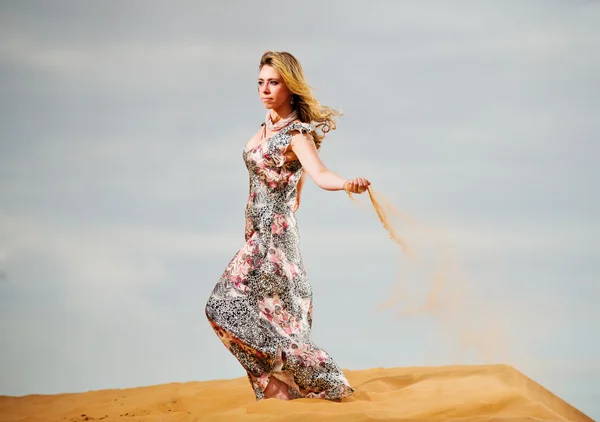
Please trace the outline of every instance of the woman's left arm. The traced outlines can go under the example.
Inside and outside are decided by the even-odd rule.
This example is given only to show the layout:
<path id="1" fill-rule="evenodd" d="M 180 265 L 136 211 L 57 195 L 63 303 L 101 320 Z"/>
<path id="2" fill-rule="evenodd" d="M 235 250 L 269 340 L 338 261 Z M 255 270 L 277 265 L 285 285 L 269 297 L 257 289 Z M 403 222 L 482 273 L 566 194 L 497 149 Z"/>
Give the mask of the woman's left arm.
<path id="1" fill-rule="evenodd" d="M 293 151 L 306 171 L 320 188 L 331 191 L 344 190 L 346 187 L 346 182 L 348 182 L 347 186 L 350 191 L 356 193 L 361 193 L 370 185 L 369 181 L 363 178 L 358 178 L 350 180 L 345 179 L 328 169 L 321 160 L 317 150 L 310 134 L 302 134 L 298 131 L 294 131 L 292 137 L 290 144 Z"/>

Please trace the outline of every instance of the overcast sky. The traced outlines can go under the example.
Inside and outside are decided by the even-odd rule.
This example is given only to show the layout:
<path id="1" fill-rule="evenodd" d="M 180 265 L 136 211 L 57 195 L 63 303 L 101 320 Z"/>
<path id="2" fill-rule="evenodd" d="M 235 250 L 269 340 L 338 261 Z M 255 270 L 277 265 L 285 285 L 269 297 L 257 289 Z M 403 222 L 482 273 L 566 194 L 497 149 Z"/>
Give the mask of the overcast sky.
<path id="1" fill-rule="evenodd" d="M 600 418 L 600 280 L 598 168 L 600 125 L 600 2 L 591 1 L 372 1 L 76 2 L 0 2 L 0 394 L 59 393 L 244 376 L 243 369 L 212 332 L 203 312 L 206 299 L 229 261 L 242 244 L 248 181 L 241 150 L 263 121 L 265 110 L 255 93 L 259 59 L 266 49 L 289 51 L 300 60 L 320 102 L 345 112 L 323 143 L 321 157 L 329 168 L 345 177 L 366 176 L 391 203 L 422 225 L 417 231 L 401 219 L 394 225 L 421 259 L 412 263 L 388 238 L 364 194 L 356 205 L 342 192 L 326 192 L 307 182 L 298 214 L 303 258 L 314 289 L 314 340 L 347 369 L 507 362 L 594 418 Z M 454 254 L 443 268 L 447 277 L 432 308 L 416 314 L 406 310 L 423 304 L 434 285 L 434 271 L 449 250 Z M 381 312 L 375 309 L 398 292 L 400 300 Z"/>

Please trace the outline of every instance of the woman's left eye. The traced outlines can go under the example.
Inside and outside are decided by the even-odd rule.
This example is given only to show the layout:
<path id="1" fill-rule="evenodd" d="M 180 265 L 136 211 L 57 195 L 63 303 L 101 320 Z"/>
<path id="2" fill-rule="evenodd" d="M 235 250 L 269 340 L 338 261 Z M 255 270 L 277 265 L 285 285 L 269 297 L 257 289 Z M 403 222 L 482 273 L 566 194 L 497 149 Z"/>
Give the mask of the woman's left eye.
<path id="1" fill-rule="evenodd" d="M 279 83 L 276 81 L 271 81 L 272 84 L 276 85 Z"/>

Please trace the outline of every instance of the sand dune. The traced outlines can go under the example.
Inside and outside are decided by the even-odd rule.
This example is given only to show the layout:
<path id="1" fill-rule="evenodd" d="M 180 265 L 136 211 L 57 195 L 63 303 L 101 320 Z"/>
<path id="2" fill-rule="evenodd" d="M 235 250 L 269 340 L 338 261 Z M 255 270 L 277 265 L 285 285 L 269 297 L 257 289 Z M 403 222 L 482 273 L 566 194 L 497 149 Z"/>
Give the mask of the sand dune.
<path id="1" fill-rule="evenodd" d="M 590 421 L 593 420 L 511 367 L 503 365 L 463 366 L 375 369 L 344 372 L 357 391 L 353 396 L 340 403 L 318 400 L 303 399 L 286 402 L 273 399 L 256 402 L 246 378 L 201 382 L 176 383 L 138 388 L 92 391 L 83 393 L 50 395 L 32 395 L 21 397 L 0 396 L 0 421 L 172 421 L 346 421 Z"/>

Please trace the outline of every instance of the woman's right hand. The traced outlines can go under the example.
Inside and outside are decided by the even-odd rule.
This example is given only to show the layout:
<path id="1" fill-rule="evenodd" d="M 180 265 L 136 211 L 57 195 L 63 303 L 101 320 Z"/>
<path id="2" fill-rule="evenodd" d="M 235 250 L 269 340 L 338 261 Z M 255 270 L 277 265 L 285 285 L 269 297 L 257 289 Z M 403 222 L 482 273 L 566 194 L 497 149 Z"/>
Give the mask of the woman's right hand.
<path id="1" fill-rule="evenodd" d="M 368 187 L 371 183 L 365 178 L 358 177 L 353 179 L 349 179 L 344 182 L 344 189 L 348 192 L 353 193 L 360 194 L 367 190 Z"/>

